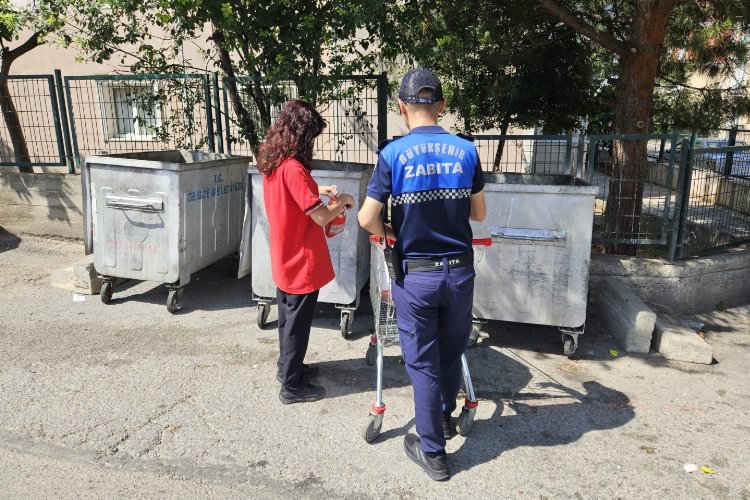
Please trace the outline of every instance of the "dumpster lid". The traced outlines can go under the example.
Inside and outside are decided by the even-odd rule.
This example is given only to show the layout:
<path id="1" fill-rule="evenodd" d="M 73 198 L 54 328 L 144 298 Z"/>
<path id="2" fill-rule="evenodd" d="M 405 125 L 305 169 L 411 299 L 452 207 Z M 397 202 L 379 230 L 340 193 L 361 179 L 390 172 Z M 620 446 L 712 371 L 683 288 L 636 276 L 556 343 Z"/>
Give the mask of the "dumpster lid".
<path id="1" fill-rule="evenodd" d="M 179 149 L 169 150 L 134 152 L 85 156 L 84 161 L 89 165 L 95 164 L 165 170 L 191 170 L 205 168 L 209 168 L 226 164 L 228 160 L 251 162 L 253 157 L 247 156 L 237 156 L 219 153 L 210 153 L 202 151 Z"/>

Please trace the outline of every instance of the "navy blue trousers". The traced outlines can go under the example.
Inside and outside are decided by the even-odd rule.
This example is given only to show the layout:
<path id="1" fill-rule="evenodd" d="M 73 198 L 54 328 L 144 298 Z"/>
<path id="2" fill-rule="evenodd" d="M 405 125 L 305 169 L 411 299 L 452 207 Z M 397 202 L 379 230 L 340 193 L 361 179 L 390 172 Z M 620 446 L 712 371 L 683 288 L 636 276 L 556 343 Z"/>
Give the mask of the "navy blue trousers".
<path id="1" fill-rule="evenodd" d="M 307 294 L 295 294 L 287 293 L 277 288 L 279 346 L 280 350 L 277 364 L 285 389 L 298 389 L 304 384 L 303 371 L 303 363 L 307 350 L 313 318 L 317 302 L 319 291 L 315 291 Z"/>
<path id="2" fill-rule="evenodd" d="M 472 326 L 472 310 L 475 272 L 473 266 L 449 269 L 445 258 L 442 271 L 407 273 L 402 282 L 393 282 L 392 292 L 395 303 L 401 348 L 407 371 L 412 381 L 414 396 L 416 429 L 421 439 L 422 449 L 426 452 L 443 452 L 445 445 L 442 428 L 442 413 L 456 410 L 456 401 L 462 378 L 461 357 L 465 350 Z"/>

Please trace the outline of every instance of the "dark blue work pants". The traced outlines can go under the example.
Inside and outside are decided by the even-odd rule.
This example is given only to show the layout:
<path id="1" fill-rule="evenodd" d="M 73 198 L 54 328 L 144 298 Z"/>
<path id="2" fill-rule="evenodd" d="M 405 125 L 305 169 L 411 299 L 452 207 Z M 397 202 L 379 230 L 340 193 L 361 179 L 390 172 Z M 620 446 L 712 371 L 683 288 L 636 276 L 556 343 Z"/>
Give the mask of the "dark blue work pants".
<path id="1" fill-rule="evenodd" d="M 443 259 L 443 269 L 438 271 L 406 273 L 403 282 L 394 282 L 392 288 L 393 297 L 395 302 L 400 341 L 405 364 L 413 385 L 415 408 L 416 429 L 421 439 L 422 449 L 426 452 L 440 452 L 444 450 L 445 442 L 442 427 L 442 413 L 454 411 L 462 377 L 461 357 L 465 350 L 472 326 L 472 308 L 475 272 L 473 266 L 448 269 L 447 259 Z"/>
<path id="2" fill-rule="evenodd" d="M 319 291 L 315 291 L 307 294 L 295 294 L 287 293 L 277 288 L 279 347 L 280 351 L 277 363 L 284 387 L 288 389 L 297 389 L 303 386 L 304 382 L 303 373 L 303 363 L 307 350 L 313 318 L 317 302 Z"/>

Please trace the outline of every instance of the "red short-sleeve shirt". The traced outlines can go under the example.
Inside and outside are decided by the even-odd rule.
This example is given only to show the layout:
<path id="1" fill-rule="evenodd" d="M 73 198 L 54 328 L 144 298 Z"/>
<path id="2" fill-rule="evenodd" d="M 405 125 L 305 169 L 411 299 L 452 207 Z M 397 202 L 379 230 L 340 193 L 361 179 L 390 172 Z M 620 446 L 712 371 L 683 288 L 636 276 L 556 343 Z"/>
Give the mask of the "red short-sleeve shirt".
<path id="1" fill-rule="evenodd" d="M 288 158 L 268 176 L 264 176 L 263 183 L 265 206 L 269 224 L 269 233 L 272 273 L 276 286 L 287 293 L 304 294 L 318 290 L 334 278 L 334 272 L 325 238 L 324 230 L 308 215 L 324 204 L 320 198 L 317 184 L 305 167 L 295 159 Z"/>

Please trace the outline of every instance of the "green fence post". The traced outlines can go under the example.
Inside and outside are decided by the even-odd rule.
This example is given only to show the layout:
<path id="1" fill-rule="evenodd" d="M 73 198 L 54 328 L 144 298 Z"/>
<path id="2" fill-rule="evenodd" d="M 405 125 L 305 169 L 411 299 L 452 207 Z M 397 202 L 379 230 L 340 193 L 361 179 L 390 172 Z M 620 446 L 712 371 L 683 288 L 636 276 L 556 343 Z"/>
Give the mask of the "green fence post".
<path id="1" fill-rule="evenodd" d="M 573 170 L 572 161 L 572 135 L 568 135 L 566 139 L 565 165 L 566 172 L 571 175 L 571 179 L 574 183 L 575 171 Z"/>
<path id="2" fill-rule="evenodd" d="M 586 175 L 588 183 L 591 184 L 593 183 L 594 169 L 595 151 L 599 140 L 596 136 L 589 137 L 589 144 L 587 158 Z"/>
<path id="3" fill-rule="evenodd" d="M 378 144 L 387 139 L 388 138 L 387 123 L 387 116 L 388 84 L 387 73 L 384 72 L 377 76 L 377 96 L 378 102 L 377 106 L 378 112 Z"/>
<path id="4" fill-rule="evenodd" d="M 227 78 L 226 76 L 222 78 L 222 93 L 224 108 L 225 129 L 226 137 L 225 136 L 226 144 L 226 149 L 228 154 L 232 153 L 231 126 L 229 115 L 229 106 L 227 90 Z"/>
<path id="5" fill-rule="evenodd" d="M 76 130 L 70 86 L 71 77 L 66 76 L 64 79 L 65 94 L 68 108 L 68 113 L 70 128 L 70 135 L 72 142 L 72 150 L 74 166 L 74 169 L 80 165 L 79 147 L 78 144 Z"/>
<path id="6" fill-rule="evenodd" d="M 206 118 L 208 130 L 208 145 L 209 151 L 213 153 L 216 152 L 215 144 L 211 97 L 208 75 L 204 74 L 202 76 L 204 87 L 204 99 L 206 114 Z"/>
<path id="7" fill-rule="evenodd" d="M 691 139 L 685 139 L 682 143 L 682 152 L 680 160 L 680 167 L 678 175 L 678 192 L 675 198 L 675 209 L 673 233 L 670 244 L 669 255 L 669 260 L 673 261 L 680 257 L 680 253 L 683 245 L 682 239 L 684 234 L 684 227 L 687 208 L 689 203 L 692 172 L 692 151 L 691 144 L 694 143 L 695 137 Z"/>
<path id="8" fill-rule="evenodd" d="M 577 177 L 579 172 L 582 179 L 584 178 L 584 169 L 583 164 L 584 150 L 585 136 L 581 133 L 579 133 L 577 148 L 576 160 L 574 168 L 573 177 Z"/>
<path id="9" fill-rule="evenodd" d="M 61 70 L 57 69 L 54 72 L 56 85 L 57 89 L 58 105 L 62 127 L 65 157 L 65 160 L 70 174 L 75 173 L 75 164 L 73 160 L 73 153 L 71 143 L 69 124 L 62 79 Z"/>
<path id="10" fill-rule="evenodd" d="M 724 176 L 729 176 L 731 173 L 733 163 L 733 159 L 734 151 L 728 151 L 726 156 L 725 163 L 723 171 Z M 728 139 L 728 146 L 736 146 L 736 139 L 738 128 L 735 126 L 730 129 Z"/>
<path id="11" fill-rule="evenodd" d="M 222 124 L 222 114 L 220 104 L 218 77 L 218 72 L 212 72 L 213 99 L 216 113 L 216 136 L 218 140 L 218 153 L 224 153 L 224 148 Z"/>

